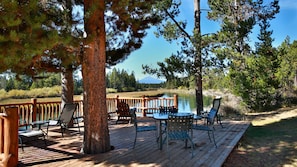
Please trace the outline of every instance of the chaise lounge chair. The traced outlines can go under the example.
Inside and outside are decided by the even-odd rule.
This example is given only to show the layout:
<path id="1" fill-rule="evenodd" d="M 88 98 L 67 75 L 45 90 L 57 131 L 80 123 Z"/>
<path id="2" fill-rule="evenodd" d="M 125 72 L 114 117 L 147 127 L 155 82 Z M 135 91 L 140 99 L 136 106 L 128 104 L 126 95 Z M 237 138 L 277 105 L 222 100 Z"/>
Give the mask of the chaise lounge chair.
<path id="1" fill-rule="evenodd" d="M 60 126 L 62 135 L 62 137 L 64 137 L 64 133 L 68 128 L 69 124 L 72 120 L 74 121 L 79 121 L 73 117 L 74 113 L 76 110 L 78 105 L 75 103 L 66 103 L 63 108 L 61 113 L 60 114 L 59 118 L 56 120 L 49 120 L 49 126 Z M 80 132 L 80 127 L 78 123 L 79 122 L 75 122 L 73 123 L 77 124 L 79 132 Z"/>

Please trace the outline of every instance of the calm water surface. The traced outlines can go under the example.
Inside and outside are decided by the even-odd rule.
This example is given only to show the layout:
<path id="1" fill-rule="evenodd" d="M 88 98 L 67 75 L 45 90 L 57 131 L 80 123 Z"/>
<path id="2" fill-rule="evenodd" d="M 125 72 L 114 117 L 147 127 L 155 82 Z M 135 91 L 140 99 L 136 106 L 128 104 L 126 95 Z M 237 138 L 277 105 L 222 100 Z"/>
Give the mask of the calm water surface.
<path id="1" fill-rule="evenodd" d="M 196 98 L 194 94 L 178 94 L 178 112 L 185 113 L 196 113 L 196 104 L 195 100 Z M 204 110 L 208 110 L 211 106 L 212 101 L 212 97 L 208 96 L 203 96 Z M 173 97 L 174 94 L 172 93 L 166 93 L 161 97 Z"/>

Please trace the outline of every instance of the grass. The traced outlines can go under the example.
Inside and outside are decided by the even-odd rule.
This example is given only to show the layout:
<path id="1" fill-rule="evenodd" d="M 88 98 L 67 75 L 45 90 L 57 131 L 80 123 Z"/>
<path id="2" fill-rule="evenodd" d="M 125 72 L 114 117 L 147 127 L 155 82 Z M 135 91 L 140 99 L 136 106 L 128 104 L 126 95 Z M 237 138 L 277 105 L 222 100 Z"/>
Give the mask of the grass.
<path id="1" fill-rule="evenodd" d="M 134 97 L 151 96 L 157 96 L 166 92 L 169 90 L 161 89 L 159 90 L 146 91 L 132 92 L 125 92 L 113 93 L 109 93 L 108 92 L 107 97 L 115 97 L 118 95 L 121 97 Z M 22 103 L 26 103 L 31 101 L 31 98 L 18 99 L 12 98 L 8 98 L 6 99 L 0 100 L 0 104 L 11 104 Z M 54 101 L 61 101 L 61 97 L 47 97 L 45 98 L 37 98 L 38 103 L 39 102 Z M 82 95 L 75 95 L 74 98 L 75 100 L 79 100 L 82 99 Z"/>
<path id="2" fill-rule="evenodd" d="M 233 151 L 227 160 L 224 165 L 225 167 L 234 166 L 243 166 L 248 167 L 261 166 L 266 167 L 287 166 L 297 166 L 297 113 L 297 109 L 292 108 L 285 110 L 270 113 L 263 115 L 261 114 L 252 116 L 252 123 L 246 132 L 244 136 L 239 144 L 238 148 Z"/>

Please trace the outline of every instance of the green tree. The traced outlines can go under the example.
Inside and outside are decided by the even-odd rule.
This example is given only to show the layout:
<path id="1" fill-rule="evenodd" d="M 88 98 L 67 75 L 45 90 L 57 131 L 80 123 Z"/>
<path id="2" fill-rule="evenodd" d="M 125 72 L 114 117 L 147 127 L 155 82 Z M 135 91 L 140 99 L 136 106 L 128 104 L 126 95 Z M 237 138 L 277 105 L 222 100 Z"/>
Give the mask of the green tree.
<path id="1" fill-rule="evenodd" d="M 75 69 L 76 63 L 82 64 L 82 72 L 84 80 L 84 102 L 85 130 L 83 151 L 86 153 L 98 153 L 105 152 L 110 150 L 110 143 L 107 120 L 106 102 L 105 69 L 106 64 L 113 65 L 125 59 L 133 51 L 140 48 L 142 44 L 142 39 L 146 34 L 145 30 L 161 21 L 163 12 L 154 8 L 161 2 L 148 0 L 140 1 L 121 0 L 117 1 L 109 0 L 105 1 L 99 0 L 88 0 L 83 2 L 84 8 L 84 27 L 87 37 L 82 41 L 76 40 L 79 35 L 79 31 L 69 33 L 71 29 L 79 30 L 72 27 L 75 20 L 70 14 L 74 4 L 82 4 L 81 1 L 31 1 L 13 2 L 7 1 L 1 2 L 0 7 L 1 16 L 0 25 L 0 41 L 2 48 L 0 51 L 1 72 L 9 70 L 18 74 L 25 74 L 33 76 L 42 71 L 48 71 L 53 72 L 62 71 L 67 73 L 67 70 Z M 67 81 L 66 85 L 73 82 L 67 79 L 61 82 Z M 67 75 L 67 78 L 72 79 L 72 75 Z M 82 44 L 80 49 L 76 44 Z M 74 89 L 66 87 L 69 91 Z"/>
<path id="2" fill-rule="evenodd" d="M 135 1 L 125 0 L 115 1 L 109 0 L 105 1 L 99 0 L 86 0 L 84 3 L 85 19 L 84 21 L 87 37 L 84 44 L 84 53 L 82 57 L 82 73 L 84 80 L 84 106 L 85 126 L 84 143 L 83 152 L 91 154 L 105 152 L 110 150 L 110 142 L 107 118 L 106 103 L 106 90 L 105 63 L 113 64 L 123 60 L 133 51 L 141 47 L 142 43 L 142 39 L 146 34 L 145 30 L 149 28 L 150 26 L 158 23 L 161 19 L 162 12 L 153 8 L 160 2 L 147 0 L 141 1 Z M 107 15 L 103 16 L 106 10 Z"/>
<path id="3" fill-rule="evenodd" d="M 109 76 L 110 88 L 113 88 L 118 90 L 119 92 L 121 89 L 121 79 L 119 71 L 115 68 L 114 68 Z"/>
<path id="4" fill-rule="evenodd" d="M 279 53 L 279 57 L 277 58 L 281 61 L 280 63 L 280 67 L 279 67 L 276 75 L 280 83 L 282 90 L 284 93 L 288 91 L 290 91 L 297 87 L 297 76 L 296 78 L 297 72 L 297 67 L 296 69 L 297 63 L 297 41 L 293 41 L 291 44 L 289 37 L 287 37 L 278 49 Z"/>
<path id="5" fill-rule="evenodd" d="M 188 64 L 180 57 L 176 55 L 172 54 L 169 58 L 165 58 L 163 62 L 157 62 L 157 66 L 158 64 L 159 68 L 153 68 L 147 65 L 142 65 L 142 69 L 143 68 L 145 73 L 158 75 L 156 76 L 159 77 L 164 77 L 168 83 L 176 82 L 178 80 L 179 83 L 181 83 L 181 79 L 186 80 L 186 76 L 187 78 L 191 72 L 190 70 L 191 69 L 187 67 Z M 178 84 L 176 85 L 174 85 L 174 87 L 183 86 Z"/>
<path id="6" fill-rule="evenodd" d="M 239 41 L 233 41 L 234 45 L 228 44 L 229 48 L 228 52 L 231 56 L 229 59 L 231 62 L 229 73 L 231 79 L 234 92 L 242 97 L 245 103 L 253 110 L 264 110 L 273 105 L 276 105 L 279 98 L 279 95 L 277 91 L 279 84 L 276 78 L 276 72 L 279 66 L 279 62 L 277 58 L 278 53 L 275 48 L 272 47 L 272 43 L 273 39 L 271 37 L 272 31 L 269 30 L 270 25 L 269 23 L 279 11 L 278 1 L 274 1 L 267 5 L 263 5 L 263 1 L 257 1 L 256 3 L 248 4 L 243 6 L 248 6 L 244 8 L 253 9 L 253 17 L 254 21 L 249 21 L 249 17 L 243 17 L 243 21 L 259 23 L 260 28 L 260 32 L 258 36 L 259 42 L 256 43 L 256 49 L 253 53 L 244 40 L 242 40 L 248 36 L 245 35 L 247 31 L 241 29 L 234 24 L 229 28 L 237 28 L 234 35 L 242 34 L 244 38 L 238 38 Z M 249 14 L 245 14 L 242 16 L 250 16 Z M 229 33 L 223 31 L 225 35 Z"/>
<path id="7" fill-rule="evenodd" d="M 46 5 L 36 0 L 28 1 L 2 1 L 0 5 L 0 42 L 1 46 L 0 53 L 0 64 L 1 62 L 0 72 L 3 72 L 9 69 L 12 72 L 19 74 L 25 74 L 34 75 L 35 71 L 31 68 L 32 63 L 35 63 L 32 60 L 38 59 L 47 49 L 52 47 L 56 45 L 60 41 L 64 41 L 59 36 L 57 31 L 54 27 L 55 25 L 50 17 L 51 14 Z"/>
<path id="8" fill-rule="evenodd" d="M 182 77 L 182 80 L 188 80 L 185 85 L 190 85 L 194 86 L 195 90 L 196 99 L 197 113 L 203 110 L 202 78 L 203 74 L 203 67 L 207 65 L 205 61 L 208 61 L 208 65 L 210 65 L 209 61 L 216 62 L 212 60 L 216 58 L 209 59 L 208 48 L 213 42 L 213 38 L 217 38 L 214 34 L 201 35 L 200 22 L 200 0 L 194 0 L 194 10 L 193 14 L 194 18 L 194 29 L 192 34 L 185 31 L 186 25 L 186 21 L 178 21 L 176 17 L 178 16 L 179 12 L 179 8 L 181 1 L 176 0 L 173 7 L 166 11 L 166 17 L 164 19 L 163 25 L 159 27 L 157 34 L 158 36 L 161 35 L 167 40 L 171 42 L 178 39 L 181 44 L 181 49 L 176 55 L 172 55 L 170 58 L 165 60 L 166 63 L 158 63 L 160 69 L 152 69 L 148 66 L 142 66 L 146 73 L 155 73 L 164 76 L 169 79 L 170 85 L 180 84 L 184 84 L 180 79 L 176 79 L 186 73 L 187 77 Z M 189 83 L 194 80 L 194 84 Z"/>
<path id="9" fill-rule="evenodd" d="M 6 89 L 5 87 L 6 92 L 11 91 L 9 90 L 15 89 L 14 80 L 12 77 L 9 77 L 8 81 L 7 79 Z"/>
<path id="10" fill-rule="evenodd" d="M 136 84 L 136 80 L 133 72 L 130 74 L 127 73 L 124 69 L 121 71 L 115 68 L 114 68 L 110 74 L 107 74 L 107 81 L 106 81 L 109 88 L 113 88 L 120 92 L 123 91 L 131 91 L 135 90 L 137 86 Z"/>

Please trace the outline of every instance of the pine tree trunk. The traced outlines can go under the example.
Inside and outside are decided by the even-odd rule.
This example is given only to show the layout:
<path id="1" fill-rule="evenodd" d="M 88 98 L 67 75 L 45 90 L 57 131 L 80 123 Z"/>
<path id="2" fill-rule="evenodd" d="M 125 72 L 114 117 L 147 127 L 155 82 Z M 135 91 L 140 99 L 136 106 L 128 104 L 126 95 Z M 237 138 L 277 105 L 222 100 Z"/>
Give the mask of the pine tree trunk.
<path id="1" fill-rule="evenodd" d="M 71 103 L 73 102 L 74 86 L 73 77 L 73 73 L 72 69 L 66 69 L 61 73 L 62 89 L 62 102 L 61 107 L 63 107 L 65 103 Z"/>
<path id="2" fill-rule="evenodd" d="M 83 56 L 82 69 L 84 92 L 84 128 L 85 126 L 84 135 L 84 139 L 83 152 L 89 154 L 94 154 L 99 153 L 106 152 L 110 150 L 110 139 L 108 126 L 107 113 L 106 101 L 105 68 L 106 57 L 105 52 L 105 33 L 104 14 L 105 4 L 103 0 L 84 0 L 85 17 L 85 29 L 87 33 L 87 37 L 85 45 L 85 52 Z"/>
<path id="3" fill-rule="evenodd" d="M 200 6 L 200 0 L 194 0 L 194 11 L 195 15 L 194 16 L 195 24 L 194 31 L 197 36 L 196 35 L 197 40 L 196 47 L 196 54 L 194 62 L 196 68 L 195 75 L 195 80 L 196 84 L 195 89 L 196 97 L 196 101 L 197 111 L 196 109 L 197 114 L 200 114 L 201 111 L 203 111 L 203 102 L 202 83 L 202 69 L 203 63 L 202 65 L 201 44 L 201 37 L 200 18 L 200 11 L 201 13 Z"/>
<path id="4" fill-rule="evenodd" d="M 73 75 L 73 70 L 71 69 L 64 69 L 61 74 L 61 83 L 62 87 L 61 100 L 62 98 L 61 105 L 61 111 L 66 103 L 73 103 L 74 88 Z M 67 125 L 70 127 L 74 126 L 73 125 L 73 121 L 72 121 Z"/>

